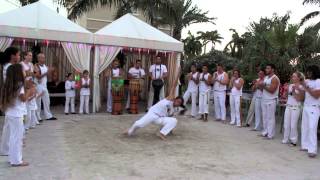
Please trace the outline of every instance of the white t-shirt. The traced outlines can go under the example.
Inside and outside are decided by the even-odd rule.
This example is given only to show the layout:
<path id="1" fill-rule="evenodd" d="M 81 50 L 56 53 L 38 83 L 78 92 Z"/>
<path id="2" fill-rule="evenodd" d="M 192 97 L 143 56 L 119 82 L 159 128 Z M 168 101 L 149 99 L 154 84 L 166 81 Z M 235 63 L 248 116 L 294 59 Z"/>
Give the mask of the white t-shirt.
<path id="1" fill-rule="evenodd" d="M 74 81 L 70 81 L 68 79 L 65 83 L 65 89 L 66 91 L 65 96 L 68 97 L 75 97 L 75 88 L 74 90 L 75 86 L 75 82 Z"/>
<path id="2" fill-rule="evenodd" d="M 120 68 L 115 68 L 117 69 L 112 69 L 112 77 L 119 77 L 120 75 Z"/>
<path id="3" fill-rule="evenodd" d="M 233 86 L 231 90 L 231 95 L 236 96 L 242 96 L 242 91 L 243 85 L 239 91 L 233 84 Z M 239 79 L 235 80 L 235 83 L 239 84 L 238 83 L 240 82 L 241 78 L 237 78 Z"/>
<path id="4" fill-rule="evenodd" d="M 194 82 L 194 80 L 189 80 L 188 85 L 188 89 L 187 90 L 191 92 L 195 92 L 199 90 L 198 89 L 199 85 Z M 193 73 L 192 76 L 193 79 L 197 79 L 198 78 L 198 74 L 200 73 L 197 72 L 195 73 Z"/>
<path id="5" fill-rule="evenodd" d="M 11 63 L 8 63 L 4 65 L 3 68 L 3 81 L 7 80 L 6 79 L 6 75 L 8 67 L 12 65 Z"/>
<path id="6" fill-rule="evenodd" d="M 40 68 L 41 75 L 47 73 L 48 72 L 48 68 L 44 63 L 43 65 L 39 65 L 39 70 Z M 47 75 L 46 75 L 40 79 L 39 85 L 42 85 L 43 87 L 47 87 Z"/>
<path id="7" fill-rule="evenodd" d="M 206 84 L 208 83 L 204 82 L 207 81 L 209 77 L 210 74 L 209 73 L 203 74 L 205 73 L 201 73 L 199 79 L 200 77 L 199 81 L 200 79 L 199 86 L 199 92 L 206 92 L 210 90 L 210 86 Z"/>
<path id="8" fill-rule="evenodd" d="M 265 100 L 274 100 L 278 98 L 279 92 L 279 87 L 280 83 L 279 83 L 277 88 L 275 92 L 272 94 L 266 90 L 263 90 L 262 99 Z M 278 82 L 280 82 L 279 78 L 275 75 L 274 75 L 270 77 L 268 76 L 266 76 L 264 80 L 264 83 L 266 87 L 270 87 L 272 83 L 272 79 L 275 78 L 276 78 Z"/>
<path id="9" fill-rule="evenodd" d="M 129 70 L 129 74 L 134 78 L 138 79 L 144 76 L 145 76 L 145 72 L 144 69 L 140 68 L 138 69 L 134 67 L 131 67 Z"/>
<path id="10" fill-rule="evenodd" d="M 216 75 L 216 82 L 215 82 L 213 87 L 214 91 L 218 91 L 222 92 L 227 90 L 227 86 L 222 84 L 219 82 L 217 80 L 221 81 L 224 80 L 225 75 L 226 73 L 224 72 L 220 74 L 217 72 L 215 72 L 214 76 Z"/>
<path id="11" fill-rule="evenodd" d="M 86 88 L 82 87 L 80 91 L 80 95 L 86 96 L 90 95 L 90 88 Z M 90 85 L 90 78 L 87 79 L 87 80 L 83 78 L 81 78 L 82 84 L 83 85 Z"/>
<path id="12" fill-rule="evenodd" d="M 13 105 L 7 108 L 6 112 L 5 110 L 5 115 L 7 116 L 21 118 L 25 115 L 27 114 L 27 110 L 26 103 L 21 101 L 19 97 L 15 97 L 17 98 L 13 101 L 15 101 Z M 25 94 L 25 91 L 23 86 L 19 91 L 18 96 Z"/>
<path id="13" fill-rule="evenodd" d="M 23 71 L 26 72 L 30 71 L 33 72 L 33 66 L 31 62 L 27 63 L 26 63 L 23 61 L 22 60 L 21 64 L 23 67 Z M 29 80 L 32 79 L 32 78 L 33 77 L 29 76 L 25 79 Z"/>
<path id="14" fill-rule="evenodd" d="M 167 117 L 171 115 L 171 114 L 175 112 L 174 111 L 173 102 L 169 100 L 165 99 L 164 99 L 160 101 L 154 105 L 150 108 L 149 112 L 151 112 L 155 114 L 160 117 Z"/>
<path id="15" fill-rule="evenodd" d="M 310 106 L 311 105 L 320 105 L 320 98 L 317 99 L 311 96 L 310 93 L 306 92 L 305 97 L 304 105 Z M 306 83 L 307 87 L 308 87 L 313 90 L 320 90 L 320 79 L 316 79 L 318 80 L 306 80 Z"/>
<path id="16" fill-rule="evenodd" d="M 149 71 L 151 74 L 152 72 L 152 77 L 156 79 L 160 79 L 166 72 L 167 74 L 167 67 L 164 65 L 163 64 L 159 65 L 153 64 L 155 65 L 150 66 Z"/>
<path id="17" fill-rule="evenodd" d="M 301 102 L 297 101 L 293 94 L 293 88 L 294 84 L 290 84 L 288 88 L 288 97 L 287 104 L 289 105 L 298 106 L 296 105 L 301 105 Z M 299 91 L 297 90 L 296 89 L 294 93 L 296 94 L 299 94 Z M 301 84 L 300 86 L 299 86 L 301 90 L 303 87 Z"/>

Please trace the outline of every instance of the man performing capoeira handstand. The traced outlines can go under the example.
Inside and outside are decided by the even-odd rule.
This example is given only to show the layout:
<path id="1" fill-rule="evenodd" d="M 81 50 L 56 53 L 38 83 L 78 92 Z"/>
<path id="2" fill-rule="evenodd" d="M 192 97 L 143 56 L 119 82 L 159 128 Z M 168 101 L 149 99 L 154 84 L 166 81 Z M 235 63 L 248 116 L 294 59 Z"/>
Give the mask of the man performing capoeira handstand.
<path id="1" fill-rule="evenodd" d="M 178 75 L 175 80 L 171 89 L 170 90 L 169 96 L 162 100 L 157 103 L 150 108 L 147 114 L 146 114 L 132 125 L 131 128 L 126 131 L 125 134 L 129 136 L 132 136 L 137 129 L 142 128 L 152 123 L 163 126 L 162 127 L 159 134 L 158 132 L 158 136 L 163 140 L 165 140 L 167 135 L 175 128 L 177 123 L 177 119 L 173 117 L 174 109 L 176 107 L 181 107 L 185 109 L 184 105 L 183 107 L 184 101 L 182 97 L 175 97 L 175 89 L 176 89 L 180 73 L 178 73 Z"/>

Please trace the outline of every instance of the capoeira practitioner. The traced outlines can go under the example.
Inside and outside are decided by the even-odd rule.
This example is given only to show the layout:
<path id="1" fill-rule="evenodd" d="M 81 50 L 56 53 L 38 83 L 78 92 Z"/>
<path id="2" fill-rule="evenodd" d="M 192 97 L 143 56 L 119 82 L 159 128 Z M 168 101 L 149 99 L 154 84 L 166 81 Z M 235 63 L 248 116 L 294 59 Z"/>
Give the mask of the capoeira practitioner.
<path id="1" fill-rule="evenodd" d="M 23 61 L 21 63 L 23 67 L 24 72 L 26 77 L 26 80 L 32 80 L 34 75 L 34 71 L 33 64 L 31 63 L 33 56 L 32 52 L 27 52 L 23 54 Z"/>
<path id="2" fill-rule="evenodd" d="M 177 119 L 173 117 L 174 109 L 176 107 L 180 107 L 184 108 L 183 101 L 184 101 L 182 97 L 175 97 L 177 84 L 178 84 L 179 75 L 178 75 L 175 80 L 173 84 L 168 97 L 160 101 L 149 109 L 148 113 L 146 114 L 132 125 L 131 128 L 126 131 L 125 134 L 129 136 L 132 136 L 137 129 L 142 128 L 152 123 L 159 125 L 163 126 L 158 134 L 158 136 L 163 140 L 165 140 L 167 135 L 176 127 L 177 123 Z"/>
<path id="3" fill-rule="evenodd" d="M 320 72 L 319 67 L 318 67 L 314 65 L 307 68 L 307 76 L 308 80 L 306 80 L 303 84 L 305 92 L 305 97 L 303 113 L 302 117 L 301 136 L 301 150 L 309 152 L 308 153 L 309 157 L 314 158 L 312 157 L 316 157 L 317 153 L 317 134 L 318 124 L 320 113 Z"/>
<path id="4" fill-rule="evenodd" d="M 230 102 L 231 116 L 231 120 L 230 124 L 232 125 L 236 125 L 237 127 L 241 127 L 241 102 L 242 90 L 244 82 L 245 81 L 241 78 L 240 71 L 238 70 L 233 70 L 233 76 L 231 79 L 231 88 L 232 86 L 230 97 Z"/>
<path id="5" fill-rule="evenodd" d="M 123 72 L 121 68 L 119 67 L 120 65 L 118 60 L 114 60 L 112 64 L 112 68 L 108 71 L 107 75 L 108 81 L 108 89 L 107 96 L 108 94 L 107 105 L 107 112 L 112 113 L 112 108 L 113 104 L 112 97 L 112 79 L 115 78 L 119 78 L 123 77 Z"/>
<path id="6" fill-rule="evenodd" d="M 253 129 L 251 130 L 256 131 L 261 131 L 263 126 L 262 125 L 262 107 L 261 102 L 262 104 L 262 99 L 263 89 L 258 85 L 264 82 L 265 75 L 265 71 L 262 69 L 258 72 L 258 76 L 259 78 L 255 81 L 253 86 L 252 89 L 254 91 L 254 95 L 253 97 L 255 101 L 254 115 L 255 119 L 255 125 Z"/>
<path id="7" fill-rule="evenodd" d="M 304 82 L 304 78 L 303 74 L 299 72 L 296 72 L 292 74 L 292 79 L 291 77 L 292 84 L 289 85 L 288 92 L 288 97 L 284 118 L 284 136 L 282 142 L 284 144 L 288 144 L 289 142 L 291 146 L 296 146 L 298 139 L 298 129 L 297 129 L 299 117 L 300 117 L 301 109 L 302 102 L 304 98 L 304 94 L 302 83 Z"/>
<path id="8" fill-rule="evenodd" d="M 214 95 L 215 115 L 215 117 L 217 121 L 221 121 L 224 123 L 226 123 L 226 104 L 225 106 L 226 94 L 227 86 L 229 82 L 228 74 L 225 72 L 224 72 L 222 64 L 217 64 L 217 72 L 214 73 L 213 77 L 213 81 L 214 87 L 213 85 Z"/>
<path id="9" fill-rule="evenodd" d="M 185 106 L 191 95 L 192 104 L 191 107 L 191 117 L 193 117 L 193 118 L 197 116 L 197 107 L 196 102 L 197 104 L 197 99 L 199 83 L 200 73 L 197 72 L 197 70 L 196 65 L 191 65 L 191 71 L 188 75 L 187 77 L 188 79 L 188 86 L 187 90 L 184 95 L 183 97 L 184 99 L 184 104 Z"/>
<path id="10" fill-rule="evenodd" d="M 262 98 L 262 102 L 263 130 L 261 135 L 267 139 L 273 139 L 275 135 L 275 116 L 277 101 L 278 98 L 280 81 L 278 77 L 274 74 L 275 68 L 274 64 L 268 64 L 265 69 L 266 77 L 264 78 L 264 82 L 259 84 L 259 88 L 263 89 Z"/>
<path id="11" fill-rule="evenodd" d="M 12 65 L 18 63 L 20 60 L 20 52 L 17 48 L 13 47 L 8 47 L 4 52 L 4 61 L 6 62 L 3 67 L 3 83 L 5 83 L 7 73 L 7 69 Z M 1 141 L 0 148 L 0 155 L 7 156 L 9 153 L 9 141 L 10 135 L 9 122 L 5 119 L 2 131 Z"/>
<path id="12" fill-rule="evenodd" d="M 129 93 L 127 99 L 126 110 L 130 113 L 137 114 L 138 112 L 138 107 L 130 107 L 131 100 L 130 100 L 133 96 L 137 96 L 135 97 L 135 101 L 139 101 L 139 95 L 142 84 L 140 84 L 140 82 L 145 76 L 145 72 L 143 68 L 141 68 L 141 60 L 137 60 L 135 64 L 135 66 L 130 68 L 128 74 L 128 78 L 130 79 L 130 83 L 129 88 L 130 86 Z M 135 104 L 135 106 L 138 106 L 138 104 Z"/>
<path id="13" fill-rule="evenodd" d="M 202 68 L 202 72 L 199 77 L 199 113 L 201 116 L 199 120 L 208 121 L 209 105 L 209 96 L 211 88 L 212 77 L 210 73 L 208 71 L 208 67 L 207 65 L 203 65 Z"/>
<path id="14" fill-rule="evenodd" d="M 162 64 L 162 61 L 160 57 L 158 56 L 156 59 L 155 64 L 151 65 L 149 69 L 149 75 L 152 81 L 151 82 L 150 90 L 149 93 L 148 108 L 149 108 L 156 103 L 164 98 L 164 80 L 167 76 L 167 69 L 166 65 Z"/>
<path id="15" fill-rule="evenodd" d="M 53 116 L 50 110 L 50 100 L 49 93 L 47 88 L 47 84 L 48 68 L 45 64 L 45 57 L 44 53 L 40 53 L 37 55 L 38 63 L 34 69 L 35 71 L 35 76 L 37 80 L 36 81 L 38 85 L 37 86 L 37 90 L 42 96 L 38 98 L 37 99 L 37 105 L 38 109 L 37 112 L 37 116 L 39 120 L 39 122 L 42 122 L 41 115 L 41 104 L 43 104 L 44 116 L 46 120 L 57 120 L 57 118 L 53 117 Z"/>

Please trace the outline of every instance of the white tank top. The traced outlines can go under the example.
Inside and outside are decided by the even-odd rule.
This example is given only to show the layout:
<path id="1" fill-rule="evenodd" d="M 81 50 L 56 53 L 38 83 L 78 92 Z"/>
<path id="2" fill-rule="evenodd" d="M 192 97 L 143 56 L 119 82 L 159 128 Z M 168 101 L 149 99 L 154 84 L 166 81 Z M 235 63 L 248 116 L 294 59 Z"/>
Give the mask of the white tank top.
<path id="1" fill-rule="evenodd" d="M 90 95 L 90 88 L 84 88 L 82 87 L 80 91 L 80 95 Z M 90 79 L 89 77 L 86 81 L 83 77 L 82 79 L 81 77 L 82 85 L 90 85 Z"/>
<path id="2" fill-rule="evenodd" d="M 301 105 L 301 102 L 297 101 L 293 94 L 293 86 L 295 85 L 291 84 L 290 84 L 288 88 L 288 97 L 287 104 L 290 105 L 296 106 Z M 296 89 L 294 93 L 299 94 L 299 91 L 297 90 Z M 300 88 L 302 88 L 302 85 L 300 85 Z"/>
<path id="3" fill-rule="evenodd" d="M 119 77 L 120 75 L 120 69 L 118 68 L 116 69 L 112 69 L 112 77 Z"/>
<path id="4" fill-rule="evenodd" d="M 236 96 L 242 96 L 242 91 L 243 85 L 239 91 L 233 84 L 233 86 L 231 90 L 231 95 Z M 239 84 L 237 83 L 239 83 L 241 78 L 237 78 L 239 79 L 235 80 L 235 83 Z"/>
<path id="5" fill-rule="evenodd" d="M 43 66 L 39 65 L 39 70 L 40 68 L 41 75 L 47 73 L 48 71 L 48 69 L 46 65 L 45 64 L 41 65 Z M 47 75 L 43 77 L 42 77 L 40 81 L 40 83 L 43 87 L 47 87 Z"/>
<path id="6" fill-rule="evenodd" d="M 258 98 L 262 98 L 263 91 L 260 89 L 256 89 L 254 93 L 254 97 Z M 261 79 L 257 79 L 257 82 L 261 81 L 259 80 Z"/>
<path id="7" fill-rule="evenodd" d="M 304 105 L 310 106 L 311 105 L 320 105 L 320 98 L 317 99 L 310 95 L 310 93 L 306 92 L 305 97 Z M 319 90 L 320 88 L 320 79 L 316 79 L 318 80 L 306 80 L 306 83 L 307 87 L 308 87 L 313 90 Z"/>
<path id="8" fill-rule="evenodd" d="M 206 84 L 205 80 L 206 81 L 207 81 L 210 74 L 208 73 L 206 74 L 202 73 L 200 74 L 199 91 L 201 92 L 205 92 L 209 90 L 210 90 L 210 86 Z"/>
<path id="9" fill-rule="evenodd" d="M 174 112 L 173 103 L 173 102 L 167 99 L 164 99 L 160 101 L 154 105 L 150 108 L 149 112 L 151 112 L 155 114 L 160 117 L 167 117 L 172 113 Z"/>
<path id="10" fill-rule="evenodd" d="M 194 82 L 193 80 L 189 80 L 188 85 L 188 91 L 194 92 L 198 90 L 199 85 Z M 198 76 L 198 72 L 197 72 L 192 75 L 193 79 L 197 79 Z"/>
<path id="11" fill-rule="evenodd" d="M 278 98 L 279 90 L 279 84 L 275 92 L 272 94 L 269 92 L 265 90 L 263 90 L 262 99 L 267 100 L 271 100 L 276 99 Z M 274 78 L 278 79 L 276 80 L 279 81 L 278 77 L 275 75 L 271 76 L 273 77 L 266 76 L 264 80 L 264 82 L 265 86 L 270 87 L 272 83 L 272 79 Z"/>
<path id="12" fill-rule="evenodd" d="M 213 86 L 214 91 L 225 91 L 227 90 L 227 86 L 222 84 L 221 83 L 216 81 L 214 84 L 214 88 Z M 217 76 L 215 80 L 219 80 L 220 81 L 224 80 L 225 72 L 224 72 L 220 74 L 217 72 L 214 73 L 218 75 Z"/>

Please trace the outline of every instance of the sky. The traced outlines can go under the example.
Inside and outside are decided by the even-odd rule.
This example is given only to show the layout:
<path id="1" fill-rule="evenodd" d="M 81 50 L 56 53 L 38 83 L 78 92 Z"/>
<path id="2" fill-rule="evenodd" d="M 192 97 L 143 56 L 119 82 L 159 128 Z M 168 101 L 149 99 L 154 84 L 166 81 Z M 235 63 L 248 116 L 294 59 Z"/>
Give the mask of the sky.
<path id="1" fill-rule="evenodd" d="M 209 11 L 209 16 L 217 18 L 218 19 L 214 21 L 216 25 L 208 24 L 198 24 L 192 25 L 184 29 L 182 37 L 186 37 L 187 33 L 190 30 L 194 35 L 199 31 L 209 31 L 216 30 L 220 33 L 223 38 L 222 43 L 217 45 L 216 49 L 222 50 L 227 43 L 231 40 L 232 33 L 228 30 L 231 28 L 236 29 L 240 35 L 247 30 L 248 25 L 253 21 L 258 21 L 262 17 L 271 17 L 275 12 L 279 15 L 284 15 L 288 12 L 291 12 L 291 18 L 290 23 L 299 23 L 302 17 L 303 17 L 310 12 L 314 11 L 319 10 L 319 7 L 312 5 L 302 5 L 303 0 L 193 0 L 194 5 L 196 5 L 204 11 Z M 16 0 L 0 0 L 0 13 L 13 9 L 18 7 L 9 3 L 8 1 L 17 3 Z M 40 0 L 54 9 L 56 8 L 52 0 Z M 320 17 L 318 17 L 308 23 L 311 24 L 320 21 Z M 67 14 L 63 11 L 59 12 L 63 15 Z"/>

